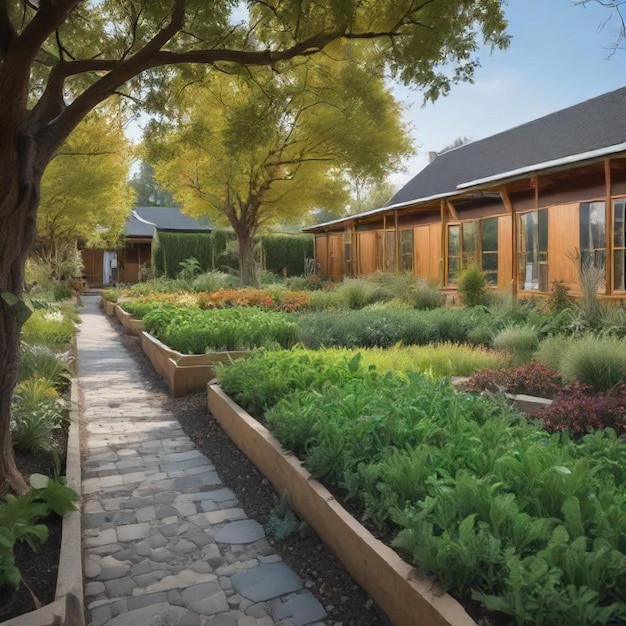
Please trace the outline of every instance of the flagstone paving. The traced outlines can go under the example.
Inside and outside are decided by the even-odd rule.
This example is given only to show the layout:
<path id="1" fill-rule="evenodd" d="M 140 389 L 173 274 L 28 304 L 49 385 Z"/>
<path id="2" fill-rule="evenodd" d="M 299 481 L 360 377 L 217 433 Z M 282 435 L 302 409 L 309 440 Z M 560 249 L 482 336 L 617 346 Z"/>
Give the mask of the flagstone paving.
<path id="1" fill-rule="evenodd" d="M 170 413 L 154 400 L 118 336 L 98 306 L 99 296 L 84 296 L 81 327 L 77 339 L 82 421 L 87 437 L 83 471 L 83 537 L 87 622 L 93 626 L 296 626 L 325 624 L 325 610 L 296 574 L 273 553 L 258 522 L 248 518 L 233 492 L 224 486 L 210 460 L 199 452 Z"/>

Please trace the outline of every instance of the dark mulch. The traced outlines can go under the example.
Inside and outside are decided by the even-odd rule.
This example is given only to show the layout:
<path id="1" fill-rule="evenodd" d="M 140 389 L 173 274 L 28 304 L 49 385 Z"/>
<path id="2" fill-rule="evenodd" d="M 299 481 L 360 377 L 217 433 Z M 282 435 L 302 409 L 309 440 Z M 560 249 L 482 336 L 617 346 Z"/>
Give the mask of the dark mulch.
<path id="1" fill-rule="evenodd" d="M 155 373 L 141 349 L 138 338 L 122 335 L 124 344 L 133 356 L 149 388 L 163 401 L 176 417 L 185 432 L 212 462 L 225 485 L 234 491 L 247 515 L 265 526 L 273 508 L 281 501 L 270 483 L 240 451 L 208 412 L 206 402 L 206 390 L 178 399 L 171 399 L 164 381 Z M 351 577 L 332 553 L 305 523 L 300 530 L 281 540 L 267 537 L 276 553 L 301 576 L 308 588 L 312 591 L 327 610 L 330 622 L 340 622 L 347 626 L 384 626 L 390 623 L 379 611 L 366 593 Z"/>
<path id="2" fill-rule="evenodd" d="M 39 522 L 47 524 L 49 533 L 47 541 L 34 552 L 26 544 L 18 544 L 15 551 L 16 563 L 22 575 L 23 581 L 17 591 L 0 587 L 0 622 L 27 613 L 37 608 L 32 592 L 42 606 L 54 601 L 56 588 L 58 565 L 62 534 L 62 518 L 55 514 Z M 19 470 L 26 478 L 35 472 L 53 476 L 54 466 L 48 454 L 16 454 L 16 462 Z M 57 449 L 63 454 L 66 441 L 60 437 L 57 442 Z"/>

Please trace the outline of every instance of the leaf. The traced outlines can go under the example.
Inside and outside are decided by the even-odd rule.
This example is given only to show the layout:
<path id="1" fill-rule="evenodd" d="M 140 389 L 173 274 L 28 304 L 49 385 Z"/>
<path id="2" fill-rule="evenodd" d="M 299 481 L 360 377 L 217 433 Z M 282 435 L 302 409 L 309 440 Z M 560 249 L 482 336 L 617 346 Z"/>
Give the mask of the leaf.
<path id="1" fill-rule="evenodd" d="M 48 476 L 39 473 L 35 473 L 30 476 L 29 482 L 32 488 L 35 489 L 43 489 L 47 487 L 49 480 L 50 480 Z"/>
<path id="2" fill-rule="evenodd" d="M 12 310 L 20 327 L 26 322 L 31 315 L 34 309 L 32 302 L 29 298 L 23 297 L 21 298 L 10 292 L 0 292 L 0 297 Z"/>

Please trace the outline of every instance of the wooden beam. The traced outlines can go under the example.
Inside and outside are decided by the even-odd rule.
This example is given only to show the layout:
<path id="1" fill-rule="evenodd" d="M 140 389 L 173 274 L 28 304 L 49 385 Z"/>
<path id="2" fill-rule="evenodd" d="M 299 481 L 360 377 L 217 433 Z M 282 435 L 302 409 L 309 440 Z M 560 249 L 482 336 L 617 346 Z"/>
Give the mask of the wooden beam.
<path id="1" fill-rule="evenodd" d="M 397 209 L 394 213 L 395 242 L 395 266 L 394 270 L 396 274 L 399 273 L 401 264 L 400 236 L 399 226 L 398 221 L 398 213 Z"/>
<path id="2" fill-rule="evenodd" d="M 610 295 L 613 290 L 613 279 L 614 273 L 613 262 L 614 240 L 614 213 L 611 190 L 612 186 L 611 175 L 611 159 L 607 157 L 604 162 L 605 194 L 605 217 L 606 221 L 605 226 L 605 246 L 606 251 L 605 268 L 605 294 Z"/>
<path id="3" fill-rule="evenodd" d="M 441 200 L 440 208 L 441 218 L 441 251 L 443 263 L 441 264 L 440 273 L 441 286 L 446 286 L 447 282 L 447 261 L 448 253 L 447 248 L 448 216 L 448 209 L 446 201 Z"/>
<path id="4" fill-rule="evenodd" d="M 354 255 L 355 259 L 353 263 L 355 273 L 357 277 L 361 275 L 360 250 L 360 246 L 358 232 L 358 220 L 355 219 L 354 224 Z"/>
<path id="5" fill-rule="evenodd" d="M 507 213 L 512 214 L 514 213 L 514 209 L 507 190 L 506 187 L 501 187 L 499 190 L 500 195 Z"/>
<path id="6" fill-rule="evenodd" d="M 539 184 L 538 177 L 539 176 L 535 175 L 532 180 L 533 188 L 534 186 L 535 198 L 535 210 L 538 210 L 539 206 Z"/>
<path id="7" fill-rule="evenodd" d="M 450 200 L 446 200 L 447 209 L 450 216 L 453 220 L 459 220 L 458 214 L 456 209 L 452 202 Z"/>

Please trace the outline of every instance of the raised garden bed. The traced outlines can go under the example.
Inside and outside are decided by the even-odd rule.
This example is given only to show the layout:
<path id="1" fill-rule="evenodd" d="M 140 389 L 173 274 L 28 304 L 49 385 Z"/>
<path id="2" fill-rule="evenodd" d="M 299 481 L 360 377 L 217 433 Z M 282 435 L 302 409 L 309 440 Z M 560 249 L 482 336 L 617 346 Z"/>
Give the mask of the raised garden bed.
<path id="1" fill-rule="evenodd" d="M 48 626 L 52 624 L 60 626 L 84 626 L 85 620 L 83 605 L 83 577 L 81 543 L 81 503 L 76 501 L 76 510 L 66 514 L 63 518 L 62 529 L 62 539 L 55 596 L 55 601 L 38 609 L 3 622 L 3 626 Z M 78 415 L 78 395 L 77 382 L 72 380 L 71 397 L 73 408 L 71 412 L 71 422 L 68 434 L 66 470 L 67 484 L 80 495 L 81 491 L 80 441 Z"/>
<path id="2" fill-rule="evenodd" d="M 208 409 L 234 442 L 270 481 L 278 493 L 287 493 L 290 504 L 296 513 L 307 521 L 341 561 L 348 571 L 371 596 L 395 626 L 412 626 L 417 623 L 423 626 L 468 626 L 476 624 L 459 603 L 447 594 L 439 594 L 432 583 L 417 576 L 414 569 L 392 550 L 376 538 L 340 505 L 329 491 L 310 475 L 295 456 L 285 451 L 274 436 L 262 425 L 228 397 L 221 389 L 215 380 L 207 386 Z"/>
<path id="3" fill-rule="evenodd" d="M 111 317 L 115 316 L 115 311 L 117 304 L 113 302 L 106 300 L 102 299 L 104 300 L 101 300 L 103 308 L 105 312 L 105 314 Z"/>
<path id="4" fill-rule="evenodd" d="M 215 365 L 220 362 L 232 359 L 246 357 L 249 351 L 230 351 L 216 352 L 199 355 L 187 355 L 170 348 L 144 330 L 140 334 L 142 348 L 156 370 L 167 382 L 173 397 L 182 397 L 198 387 L 205 384 L 215 377 Z"/>
<path id="5" fill-rule="evenodd" d="M 135 335 L 139 335 L 145 328 L 143 320 L 134 318 L 132 314 L 125 311 L 120 305 L 116 305 L 114 311 L 115 311 L 115 315 L 125 329 L 128 334 Z"/>

